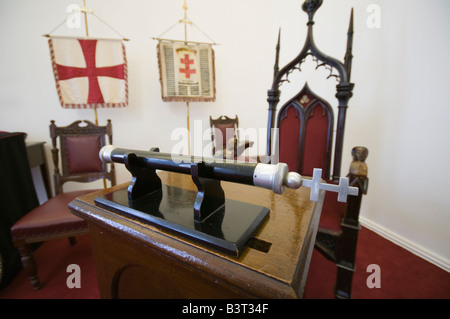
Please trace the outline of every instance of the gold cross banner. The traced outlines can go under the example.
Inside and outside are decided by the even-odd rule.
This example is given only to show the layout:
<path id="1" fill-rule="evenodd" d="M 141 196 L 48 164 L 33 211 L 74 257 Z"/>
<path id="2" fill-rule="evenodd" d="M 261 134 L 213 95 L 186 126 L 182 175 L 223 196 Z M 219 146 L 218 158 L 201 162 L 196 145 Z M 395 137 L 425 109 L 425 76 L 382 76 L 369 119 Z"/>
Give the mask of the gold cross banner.
<path id="1" fill-rule="evenodd" d="M 159 40 L 157 48 L 161 87 L 162 99 L 166 102 L 174 101 L 191 102 L 208 102 L 215 101 L 215 82 L 214 59 L 214 52 L 211 44 L 177 41 L 169 41 Z"/>

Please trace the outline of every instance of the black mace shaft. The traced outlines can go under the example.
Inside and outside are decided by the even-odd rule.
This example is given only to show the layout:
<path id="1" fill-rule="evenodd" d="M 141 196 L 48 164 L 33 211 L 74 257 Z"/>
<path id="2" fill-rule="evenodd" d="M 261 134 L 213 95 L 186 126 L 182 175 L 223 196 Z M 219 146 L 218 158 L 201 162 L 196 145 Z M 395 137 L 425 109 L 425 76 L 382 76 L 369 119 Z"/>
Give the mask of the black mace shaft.
<path id="1" fill-rule="evenodd" d="M 144 167 L 187 174 L 191 174 L 191 163 L 202 162 L 204 167 L 201 177 L 238 183 L 250 185 L 254 185 L 253 180 L 254 173 L 257 163 L 225 162 L 219 162 L 212 158 L 203 158 L 199 161 L 197 157 L 191 156 L 179 155 L 167 153 L 162 153 L 155 151 L 146 151 L 132 150 L 120 148 L 116 148 L 111 151 L 109 156 L 111 162 L 120 163 L 125 164 L 125 159 L 127 154 L 135 154 L 137 158 L 137 162 L 139 166 Z M 105 152 L 103 159 L 108 155 Z"/>
<path id="2" fill-rule="evenodd" d="M 142 170 L 145 168 L 154 170 L 158 169 L 192 175 L 193 171 L 193 165 L 198 165 L 198 177 L 214 180 L 232 182 L 262 187 L 270 189 L 279 194 L 283 193 L 285 187 L 292 188 L 299 188 L 301 185 L 301 177 L 298 173 L 289 172 L 287 164 L 281 163 L 275 164 L 253 163 L 231 161 L 227 161 L 211 158 L 201 158 L 200 162 L 197 157 L 165 153 L 161 153 L 157 151 L 147 151 L 118 148 L 112 145 L 109 145 L 102 148 L 100 152 L 100 158 L 106 162 L 124 163 L 134 176 L 133 170 Z"/>

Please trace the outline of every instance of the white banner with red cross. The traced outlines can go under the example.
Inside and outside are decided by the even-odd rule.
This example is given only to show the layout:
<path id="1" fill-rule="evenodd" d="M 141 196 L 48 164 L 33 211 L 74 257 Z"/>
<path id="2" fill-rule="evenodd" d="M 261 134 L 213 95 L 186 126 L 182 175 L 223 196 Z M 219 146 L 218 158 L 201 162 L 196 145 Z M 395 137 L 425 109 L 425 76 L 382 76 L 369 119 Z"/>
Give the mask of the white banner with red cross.
<path id="1" fill-rule="evenodd" d="M 63 37 L 50 37 L 49 44 L 52 65 L 59 99 L 63 108 L 91 108 L 114 107 L 124 107 L 128 105 L 128 95 L 127 64 L 125 48 L 122 40 L 110 39 L 79 38 Z"/>
<path id="2" fill-rule="evenodd" d="M 157 48 L 162 97 L 163 101 L 185 101 L 204 102 L 215 101 L 215 84 L 214 61 L 214 52 L 211 45 L 207 44 L 176 42 L 171 42 L 159 41 Z"/>

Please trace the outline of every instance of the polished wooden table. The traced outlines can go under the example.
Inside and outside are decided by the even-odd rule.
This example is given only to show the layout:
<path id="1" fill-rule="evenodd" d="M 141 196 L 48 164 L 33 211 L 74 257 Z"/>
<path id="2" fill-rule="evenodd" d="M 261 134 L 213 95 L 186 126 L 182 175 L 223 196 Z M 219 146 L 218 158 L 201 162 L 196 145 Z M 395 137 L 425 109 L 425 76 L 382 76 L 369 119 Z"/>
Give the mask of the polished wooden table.
<path id="1" fill-rule="evenodd" d="M 98 207 L 93 201 L 96 197 L 128 186 L 128 183 L 77 198 L 69 206 L 74 214 L 88 220 L 101 298 L 302 298 L 323 201 L 323 192 L 318 202 L 311 202 L 309 198 L 310 190 L 303 187 L 297 190 L 287 189 L 283 195 L 278 195 L 269 190 L 235 183 L 221 182 L 227 198 L 264 206 L 270 209 L 270 214 L 259 230 L 249 242 L 248 247 L 238 258 L 213 250 L 184 238 L 171 234 L 139 220 Z M 158 172 L 163 184 L 192 190 L 196 190 L 190 176 L 177 173 Z"/>

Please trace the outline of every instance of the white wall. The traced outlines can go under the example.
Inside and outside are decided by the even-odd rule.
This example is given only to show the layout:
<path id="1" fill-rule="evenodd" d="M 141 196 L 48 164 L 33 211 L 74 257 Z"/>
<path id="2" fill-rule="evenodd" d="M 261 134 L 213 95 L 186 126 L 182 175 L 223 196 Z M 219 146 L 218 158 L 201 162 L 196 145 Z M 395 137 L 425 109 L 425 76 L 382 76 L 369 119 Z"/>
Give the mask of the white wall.
<path id="1" fill-rule="evenodd" d="M 368 164 L 370 177 L 369 192 L 363 201 L 362 222 L 444 268 L 450 269 L 449 227 L 450 219 L 449 175 L 446 171 L 449 154 L 447 121 L 450 117 L 447 98 L 450 48 L 448 37 L 450 2 L 443 0 L 433 0 L 424 5 L 423 1 L 349 0 L 326 0 L 315 16 L 314 32 L 317 46 L 326 54 L 343 59 L 345 51 L 348 22 L 351 6 L 355 11 L 354 58 L 352 80 L 355 84 L 354 95 L 349 104 L 345 137 L 342 173 L 346 173 L 351 160 L 350 151 L 354 145 L 363 145 L 369 148 Z M 267 120 L 267 92 L 271 84 L 277 34 L 281 26 L 281 44 L 280 67 L 294 58 L 302 47 L 306 33 L 306 15 L 301 9 L 302 0 L 227 0 L 188 0 L 188 17 L 203 31 L 220 45 L 214 46 L 216 57 L 217 100 L 213 103 L 190 103 L 191 129 L 195 120 L 202 120 L 204 130 L 209 126 L 209 116 L 239 114 L 241 128 L 265 128 Z M 66 125 L 77 119 L 94 120 L 94 112 L 90 110 L 66 110 L 59 106 L 51 67 L 47 41 L 42 35 L 49 32 L 67 16 L 66 9 L 70 3 L 82 4 L 82 0 L 1 0 L 0 5 L 0 33 L 2 41 L 0 83 L 0 130 L 26 131 L 30 141 L 47 141 L 47 155 L 50 160 L 49 120 L 54 119 L 58 125 Z M 165 103 L 161 101 L 155 42 L 152 38 L 158 36 L 183 17 L 182 0 L 150 1 L 139 0 L 119 1 L 88 0 L 88 5 L 100 17 L 131 41 L 126 43 L 129 74 L 129 107 L 121 109 L 100 109 L 98 113 L 101 125 L 108 119 L 113 121 L 114 144 L 123 147 L 146 149 L 156 145 L 168 153 L 177 142 L 169 139 L 174 129 L 186 126 L 186 105 L 182 103 Z M 282 102 L 301 88 L 306 76 L 313 91 L 328 99 L 333 106 L 337 104 L 334 93 L 336 83 L 334 79 L 324 80 L 328 72 L 322 69 L 313 74 L 314 63 L 302 67 L 304 74 L 292 74 L 293 84 L 282 86 Z M 117 35 L 94 18 L 89 17 L 89 35 L 114 37 Z M 381 28 L 370 28 L 367 21 L 371 14 L 367 9 L 372 4 L 380 6 Z M 64 25 L 52 34 L 84 35 L 84 29 L 69 29 Z M 130 176 L 124 167 L 117 165 L 119 182 L 127 182 Z M 201 33 L 190 29 L 188 36 L 194 40 L 205 40 Z M 167 35 L 181 39 L 185 36 L 178 27 Z M 258 149 L 260 153 L 266 150 L 263 142 Z"/>

